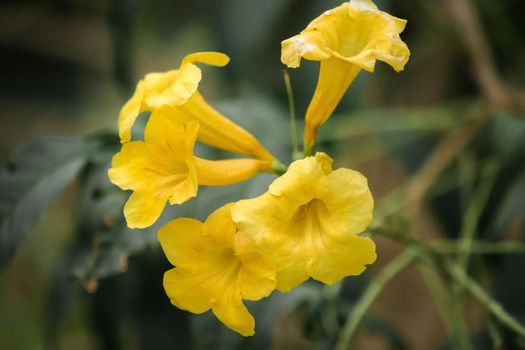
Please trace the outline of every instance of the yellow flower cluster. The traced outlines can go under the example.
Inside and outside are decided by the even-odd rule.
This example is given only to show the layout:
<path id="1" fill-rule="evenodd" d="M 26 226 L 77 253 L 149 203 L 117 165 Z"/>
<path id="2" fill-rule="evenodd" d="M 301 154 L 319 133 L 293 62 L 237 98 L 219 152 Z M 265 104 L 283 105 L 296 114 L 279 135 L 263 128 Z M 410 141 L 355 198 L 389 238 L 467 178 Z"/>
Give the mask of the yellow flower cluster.
<path id="1" fill-rule="evenodd" d="M 325 13 L 310 23 L 304 32 L 282 42 L 282 62 L 290 67 L 298 67 L 302 58 L 321 61 L 319 82 L 306 115 L 305 140 L 305 158 L 293 162 L 284 174 L 272 183 L 267 192 L 258 197 L 227 204 L 210 215 L 204 223 L 190 218 L 178 218 L 165 225 L 158 233 L 160 244 L 173 268 L 164 274 L 164 288 L 172 303 L 179 308 L 195 313 L 202 313 L 210 310 L 228 327 L 245 336 L 254 335 L 255 322 L 242 300 L 260 300 L 276 289 L 285 293 L 310 278 L 330 285 L 346 276 L 357 275 L 376 259 L 375 244 L 370 238 L 361 235 L 372 219 L 373 199 L 364 176 L 353 170 L 343 168 L 332 170 L 332 158 L 324 153 L 313 153 L 318 128 L 328 119 L 352 81 L 361 69 L 372 71 L 376 60 L 385 61 L 397 71 L 401 70 L 409 58 L 409 51 L 399 36 L 406 23 L 381 11 L 369 0 L 353 0 Z M 153 225 L 167 204 L 180 204 L 197 195 L 199 185 L 220 186 L 241 182 L 261 172 L 280 172 L 284 166 L 250 133 L 225 117 L 208 104 L 197 90 L 202 75 L 197 63 L 224 67 L 229 60 L 226 55 L 214 52 L 202 52 L 186 56 L 178 69 L 162 73 L 147 74 L 137 85 L 135 93 L 122 109 L 119 118 L 119 132 L 123 148 L 114 156 L 109 175 L 110 180 L 124 190 L 134 191 L 123 209 L 129 228 L 141 228 Z M 208 160 L 194 156 L 192 149 L 197 141 L 228 151 L 250 156 L 242 159 Z M 151 112 L 142 141 L 131 141 L 131 129 L 137 117 L 144 111 Z"/>
<path id="2" fill-rule="evenodd" d="M 221 186 L 241 182 L 261 172 L 269 172 L 280 164 L 262 144 L 250 133 L 225 117 L 207 103 L 197 89 L 201 78 L 201 71 L 194 63 L 199 62 L 222 67 L 228 63 L 229 59 L 225 54 L 214 52 L 202 52 L 186 55 L 179 69 L 161 73 L 149 73 L 138 83 L 134 94 L 122 109 L 119 118 L 119 133 L 123 146 L 121 151 L 114 156 L 109 174 L 110 180 L 124 190 L 134 190 L 123 209 L 129 228 L 144 228 L 153 224 L 161 214 L 168 200 L 171 204 L 180 204 L 197 195 L 198 185 Z M 193 149 L 197 140 L 209 145 L 228 151 L 251 156 L 251 158 L 210 161 L 194 156 Z M 151 114 L 144 132 L 144 141 L 131 141 L 131 129 L 139 114 L 149 110 Z"/>

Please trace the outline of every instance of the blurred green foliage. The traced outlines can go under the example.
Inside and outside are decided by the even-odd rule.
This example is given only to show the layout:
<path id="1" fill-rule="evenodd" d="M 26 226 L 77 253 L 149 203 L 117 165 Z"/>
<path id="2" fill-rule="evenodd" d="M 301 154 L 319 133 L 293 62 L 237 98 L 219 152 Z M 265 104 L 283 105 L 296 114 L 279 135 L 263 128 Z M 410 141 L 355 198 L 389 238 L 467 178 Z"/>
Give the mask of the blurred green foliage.
<path id="1" fill-rule="evenodd" d="M 282 81 L 280 41 L 300 31 L 312 18 L 341 2 L 331 1 L 268 0 L 190 1 L 148 0 L 46 1 L 18 0 L 0 3 L 0 66 L 1 156 L 4 164 L 0 171 L 0 349 L 324 349 L 333 348 L 346 321 L 373 280 L 401 246 L 391 240 L 378 238 L 379 261 L 369 274 L 345 280 L 333 290 L 312 281 L 287 294 L 278 293 L 249 307 L 258 322 L 255 337 L 243 339 L 217 322 L 211 314 L 193 316 L 171 306 L 162 288 L 162 273 L 170 268 L 157 244 L 156 229 L 174 217 L 189 216 L 201 219 L 225 203 L 262 194 L 274 177 L 264 174 L 236 186 L 201 189 L 199 197 L 181 206 L 168 208 L 155 226 L 141 231 L 126 228 L 121 208 L 128 195 L 109 183 L 106 174 L 112 156 L 119 148 L 115 122 L 120 107 L 144 73 L 175 68 L 186 53 L 213 49 L 228 53 L 233 58 L 227 69 L 205 69 L 202 93 L 224 114 L 249 130 L 283 161 L 291 161 L 287 114 L 287 98 Z M 525 110 L 523 103 L 525 76 L 525 27 L 521 24 L 525 6 L 522 0 L 493 1 L 471 0 L 489 56 L 474 50 L 460 20 L 455 20 L 450 1 L 387 0 L 376 2 L 381 8 L 409 21 L 403 37 L 413 53 L 404 73 L 397 74 L 379 63 L 374 74 L 361 73 L 320 135 L 320 148 L 333 154 L 338 166 L 356 167 L 368 177 L 377 201 L 375 225 L 391 227 L 393 231 L 421 232 L 425 241 L 464 239 L 463 233 L 471 231 L 476 242 L 495 246 L 503 242 L 521 244 L 525 231 Z M 509 350 L 524 343 L 495 316 L 490 317 L 467 304 L 455 314 L 452 306 L 424 315 L 416 310 L 434 310 L 430 295 L 415 268 L 383 291 L 385 296 L 363 315 L 353 349 L 460 348 L 462 343 L 440 323 L 437 314 L 450 312 L 460 321 L 466 314 L 468 337 L 475 349 L 494 349 L 499 338 Z M 524 254 L 479 254 L 473 249 L 465 271 L 489 290 L 518 321 L 525 322 Z M 317 80 L 317 63 L 306 62 L 300 70 L 290 72 L 299 117 L 303 116 Z M 487 60 L 507 96 L 519 102 L 509 104 L 493 99 L 480 78 L 480 61 Z M 426 210 L 414 216 L 399 209 L 415 192 L 434 162 L 443 168 L 433 172 L 422 199 Z M 394 233 L 390 237 L 409 247 L 420 244 Z M 202 146 L 197 154 L 221 158 L 222 154 Z M 452 285 L 454 279 L 443 270 L 438 277 L 443 284 Z M 451 261 L 462 255 L 456 251 L 446 257 Z M 481 204 L 480 191 L 488 192 Z M 493 163 L 494 172 L 483 171 Z"/>

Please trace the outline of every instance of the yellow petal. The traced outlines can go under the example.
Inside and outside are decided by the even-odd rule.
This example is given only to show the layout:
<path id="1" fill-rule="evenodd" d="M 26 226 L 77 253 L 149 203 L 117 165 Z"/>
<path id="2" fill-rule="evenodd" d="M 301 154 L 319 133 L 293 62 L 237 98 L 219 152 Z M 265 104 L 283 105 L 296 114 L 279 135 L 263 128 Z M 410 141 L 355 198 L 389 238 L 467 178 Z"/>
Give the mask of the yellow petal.
<path id="1" fill-rule="evenodd" d="M 334 56 L 367 70 L 372 71 L 376 60 L 381 60 L 391 65 L 397 71 L 403 68 L 409 57 L 409 51 L 405 43 L 400 39 L 399 35 L 404 29 L 406 21 L 392 16 L 377 9 L 371 1 L 351 1 L 350 3 L 346 2 L 336 8 L 326 11 L 322 15 L 315 19 L 300 34 L 282 42 L 282 62 L 291 68 L 299 66 L 301 57 L 310 60 L 324 60 Z"/>
<path id="2" fill-rule="evenodd" d="M 155 72 L 146 74 L 142 80 L 144 93 L 144 98 L 147 98 L 153 95 L 157 94 L 162 93 L 165 89 L 170 87 L 179 75 L 179 71 L 174 69 L 164 72 Z"/>
<path id="3" fill-rule="evenodd" d="M 285 193 L 293 193 L 289 198 L 299 205 L 303 204 L 314 196 L 322 196 L 327 190 L 326 176 L 331 170 L 332 159 L 324 153 L 318 152 L 316 156 L 308 157 L 299 162 L 299 161 L 294 162 L 290 165 L 286 176 L 282 176 L 276 179 L 269 187 L 269 192 L 274 195 L 281 196 Z"/>
<path id="4" fill-rule="evenodd" d="M 134 191 L 129 198 L 124 207 L 124 215 L 126 219 L 127 225 L 130 228 L 144 228 L 152 225 L 160 216 L 166 204 L 166 198 L 160 198 L 150 193 Z"/>
<path id="5" fill-rule="evenodd" d="M 195 158 L 193 154 L 193 149 L 196 141 L 199 128 L 199 124 L 195 121 L 192 121 L 185 126 L 184 148 L 185 152 L 184 156 L 187 167 L 187 178 L 183 181 L 175 186 L 169 199 L 171 204 L 180 204 L 197 195 L 198 187 L 198 176 L 195 165 Z M 175 149 L 173 154 L 178 154 L 179 150 Z"/>
<path id="6" fill-rule="evenodd" d="M 208 311 L 211 307 L 213 299 L 213 296 L 208 293 L 197 285 L 195 285 L 195 277 L 192 272 L 193 271 L 176 268 L 168 271 L 164 274 L 163 284 L 166 292 L 172 304 L 179 308 L 193 313 L 198 314 Z"/>
<path id="7" fill-rule="evenodd" d="M 214 304 L 212 310 L 219 320 L 231 329 L 244 336 L 250 336 L 254 335 L 255 321 L 254 319 L 242 302 L 240 295 L 237 291 L 230 290 L 223 294 L 220 301 Z"/>
<path id="8" fill-rule="evenodd" d="M 172 77 L 169 85 L 165 86 L 159 91 L 155 91 L 149 94 L 145 98 L 145 102 L 149 110 L 154 110 L 152 109 L 168 106 L 174 106 L 184 104 L 196 92 L 202 77 L 201 69 L 194 65 L 189 63 L 187 64 L 183 64 L 178 71 L 176 76 Z"/>
<path id="9" fill-rule="evenodd" d="M 330 248 L 330 252 L 325 251 L 320 254 L 315 254 L 308 262 L 306 267 L 308 275 L 326 284 L 332 284 L 347 276 L 359 275 L 363 272 L 368 264 L 372 264 L 376 259 L 375 244 L 370 238 L 366 237 L 347 236 L 340 239 L 330 239 L 325 236 L 326 246 Z"/>
<path id="10" fill-rule="evenodd" d="M 131 129 L 134 124 L 137 117 L 142 111 L 142 106 L 144 94 L 142 80 L 137 85 L 136 89 L 133 95 L 126 103 L 122 108 L 119 115 L 119 136 L 122 143 L 129 142 L 131 138 Z"/>
<path id="11" fill-rule="evenodd" d="M 181 204 L 191 198 L 196 196 L 198 189 L 198 177 L 195 166 L 193 152 L 194 147 L 197 137 L 199 127 L 198 122 L 193 120 L 185 125 L 180 119 L 175 116 L 169 114 L 166 108 L 162 108 L 153 112 L 145 130 L 145 142 L 152 145 L 166 152 L 164 159 L 171 164 L 173 170 L 164 170 L 164 174 L 174 174 L 177 170 L 180 175 L 176 179 L 183 178 L 178 183 L 170 182 L 169 197 L 170 204 Z M 183 167 L 176 170 L 173 167 L 177 164 Z M 157 157 L 156 162 L 160 163 L 161 158 Z M 157 174 L 163 173 L 161 169 Z"/>
<path id="12" fill-rule="evenodd" d="M 254 245 L 273 260 L 277 269 L 277 289 L 284 292 L 289 291 L 310 277 L 330 284 L 346 276 L 358 274 L 364 270 L 366 265 L 375 261 L 375 244 L 368 238 L 356 236 L 365 230 L 371 219 L 373 207 L 373 200 L 364 177 L 357 172 L 349 169 L 341 169 L 331 172 L 331 158 L 319 152 L 315 157 L 310 157 L 296 161 L 290 165 L 288 172 L 273 182 L 268 192 L 254 199 L 240 201 L 232 207 L 232 217 L 242 234 L 252 240 Z"/>
<path id="13" fill-rule="evenodd" d="M 112 182 L 125 190 L 129 189 L 154 193 L 158 197 L 162 197 L 166 199 L 173 194 L 175 186 L 188 178 L 188 166 L 184 159 L 180 159 L 165 151 L 145 142 L 138 141 L 134 141 L 123 145 L 122 150 L 113 157 L 112 166 L 108 172 L 109 177 Z"/>
<path id="14" fill-rule="evenodd" d="M 207 236 L 216 242 L 221 244 L 225 246 L 232 247 L 234 246 L 234 237 L 237 230 L 237 227 L 231 218 L 231 208 L 233 205 L 233 203 L 229 203 L 218 209 L 211 214 L 206 220 L 204 225 L 203 234 Z"/>
<path id="15" fill-rule="evenodd" d="M 222 67 L 228 64 L 230 60 L 227 55 L 219 52 L 199 52 L 190 54 L 185 57 L 182 62 L 182 66 L 186 63 L 191 63 L 198 62 L 214 66 Z"/>
<path id="16" fill-rule="evenodd" d="M 237 226 L 233 221 L 231 215 L 231 210 L 235 203 L 230 203 L 214 211 L 207 219 L 204 225 L 203 232 L 217 243 L 229 246 L 233 248 L 237 256 L 242 262 L 242 266 L 239 273 L 239 281 L 242 298 L 249 300 L 258 300 L 270 294 L 275 288 L 276 283 L 275 274 L 275 266 L 269 257 L 254 249 L 253 243 L 247 236 L 237 232 Z"/>
<path id="17" fill-rule="evenodd" d="M 133 141 L 123 145 L 121 151 L 114 155 L 112 162 L 112 167 L 108 171 L 109 180 L 124 190 L 144 190 L 151 189 L 151 185 L 156 182 L 160 174 L 179 173 L 185 169 L 183 162 L 174 163 L 163 152 L 144 142 L 140 141 Z M 156 159 L 160 160 L 158 162 L 152 161 Z M 167 198 L 167 192 L 163 195 Z"/>
<path id="18" fill-rule="evenodd" d="M 182 119 L 171 113 L 169 108 L 161 108 L 154 111 L 151 115 L 144 131 L 144 143 L 155 145 L 167 151 L 176 153 L 185 147 L 186 129 Z M 187 137 L 190 138 L 194 143 L 196 140 L 196 135 L 192 135 Z M 193 149 L 193 145 L 189 146 Z"/>
<path id="19" fill-rule="evenodd" d="M 246 235 L 241 232 L 235 235 L 235 248 L 237 255 L 244 264 L 240 272 L 241 288 L 241 292 L 243 299 L 252 300 L 256 301 L 269 295 L 276 288 L 276 269 L 274 263 L 270 257 L 258 250 L 253 241 Z M 230 210 L 233 205 L 232 203 Z"/>
<path id="20" fill-rule="evenodd" d="M 295 261 L 291 261 L 283 259 L 279 259 L 279 268 L 276 276 L 277 282 L 276 289 L 282 292 L 288 292 L 302 283 L 306 281 L 309 277 L 306 267 L 307 262 L 301 254 L 297 254 L 298 250 L 294 249 L 286 250 L 282 250 L 277 253 L 280 255 L 287 253 L 294 257 Z M 288 248 L 292 248 L 293 244 L 285 246 Z"/>
<path id="21" fill-rule="evenodd" d="M 374 202 L 372 195 L 368 187 L 367 179 L 360 173 L 350 169 L 341 168 L 334 171 L 327 176 L 329 191 L 332 195 L 323 199 L 329 207 L 338 208 L 338 210 L 331 212 L 332 215 L 342 218 L 344 217 L 346 221 L 345 231 L 353 234 L 357 234 L 364 231 L 372 221 Z"/>
<path id="22" fill-rule="evenodd" d="M 308 60 L 319 61 L 330 58 L 330 54 L 324 51 L 316 45 L 310 42 L 304 37 L 301 35 L 297 35 L 282 42 L 281 62 L 291 68 L 298 68 L 303 57 Z"/>

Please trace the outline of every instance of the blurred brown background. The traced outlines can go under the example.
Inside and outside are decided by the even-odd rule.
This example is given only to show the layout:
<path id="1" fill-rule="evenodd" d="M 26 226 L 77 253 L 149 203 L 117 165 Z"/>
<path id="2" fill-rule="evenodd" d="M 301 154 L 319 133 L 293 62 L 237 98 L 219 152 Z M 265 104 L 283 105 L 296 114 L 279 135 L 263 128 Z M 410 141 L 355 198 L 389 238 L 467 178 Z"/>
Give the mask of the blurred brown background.
<path id="1" fill-rule="evenodd" d="M 100 129 L 116 130 L 117 112 L 132 92 L 135 84 L 146 72 L 174 69 L 189 52 L 215 50 L 227 53 L 233 60 L 225 69 L 205 68 L 201 89 L 206 98 L 236 118 L 289 162 L 290 158 L 287 136 L 287 103 L 280 60 L 280 41 L 300 31 L 311 20 L 340 1 L 267 0 L 189 1 L 167 0 L 48 0 L 44 1 L 14 0 L 0 2 L 0 160 L 7 162 L 11 148 L 35 136 L 45 134 L 85 135 Z M 488 160 L 496 163 L 498 169 L 487 205 L 479 219 L 479 235 L 488 239 L 523 236 L 523 204 L 525 117 L 522 99 L 525 80 L 525 3 L 521 0 L 490 1 L 482 0 L 387 0 L 375 2 L 382 9 L 409 22 L 403 37 L 413 54 L 404 72 L 396 74 L 384 64 L 378 62 L 375 74 L 361 73 L 321 136 L 321 147 L 331 153 L 337 165 L 357 168 L 368 177 L 377 202 L 392 190 L 408 182 L 439 146 L 456 151 L 456 158 L 444 163 L 444 175 L 431 187 L 435 193 L 412 223 L 427 238 L 454 238 L 460 233 L 470 197 L 476 192 L 481 171 Z M 75 204 L 80 193 L 76 181 L 42 218 L 0 277 L 0 349 L 151 349 L 220 348 L 325 349 L 333 344 L 314 326 L 308 329 L 309 311 L 305 311 L 300 291 L 276 303 L 270 333 L 265 333 L 251 343 L 230 343 L 231 334 L 219 336 L 204 323 L 195 325 L 195 318 L 170 306 L 160 284 L 163 271 L 169 267 L 154 244 L 121 265 L 126 272 L 98 281 L 98 292 L 89 295 L 70 268 L 72 259 L 86 259 L 87 251 L 74 258 L 78 235 Z M 379 320 L 360 330 L 353 349 L 452 349 L 428 290 L 416 267 L 405 270 L 388 286 L 371 308 Z M 475 259 L 476 276 L 488 286 L 518 318 L 525 321 L 523 259 L 516 255 Z M 344 290 L 351 305 L 366 284 L 403 246 L 385 238 L 377 238 L 379 259 L 367 275 L 347 281 Z M 305 62 L 300 70 L 290 72 L 299 116 L 303 115 L 317 79 L 317 63 Z M 482 309 L 469 299 L 466 314 L 467 325 L 477 349 L 491 348 L 484 328 L 487 318 Z M 458 129 L 463 133 L 448 145 L 442 143 L 480 102 L 491 119 L 473 129 Z M 198 215 L 205 215 L 211 209 L 203 205 Z M 214 341 L 198 340 L 200 333 Z M 461 188 L 463 179 L 471 184 Z"/>

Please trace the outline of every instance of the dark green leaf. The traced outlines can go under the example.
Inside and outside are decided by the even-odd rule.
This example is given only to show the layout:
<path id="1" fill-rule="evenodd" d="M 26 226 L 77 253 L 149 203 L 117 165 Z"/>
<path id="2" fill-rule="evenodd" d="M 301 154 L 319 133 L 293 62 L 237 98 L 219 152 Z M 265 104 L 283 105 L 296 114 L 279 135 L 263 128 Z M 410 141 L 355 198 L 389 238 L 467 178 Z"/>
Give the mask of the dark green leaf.
<path id="1" fill-rule="evenodd" d="M 6 265 L 13 255 L 17 246 L 21 243 L 31 228 L 71 181 L 73 180 L 87 160 L 88 152 L 94 144 L 79 138 L 59 137 L 40 137 L 21 146 L 13 152 L 7 165 L 0 169 L 0 270 Z"/>

